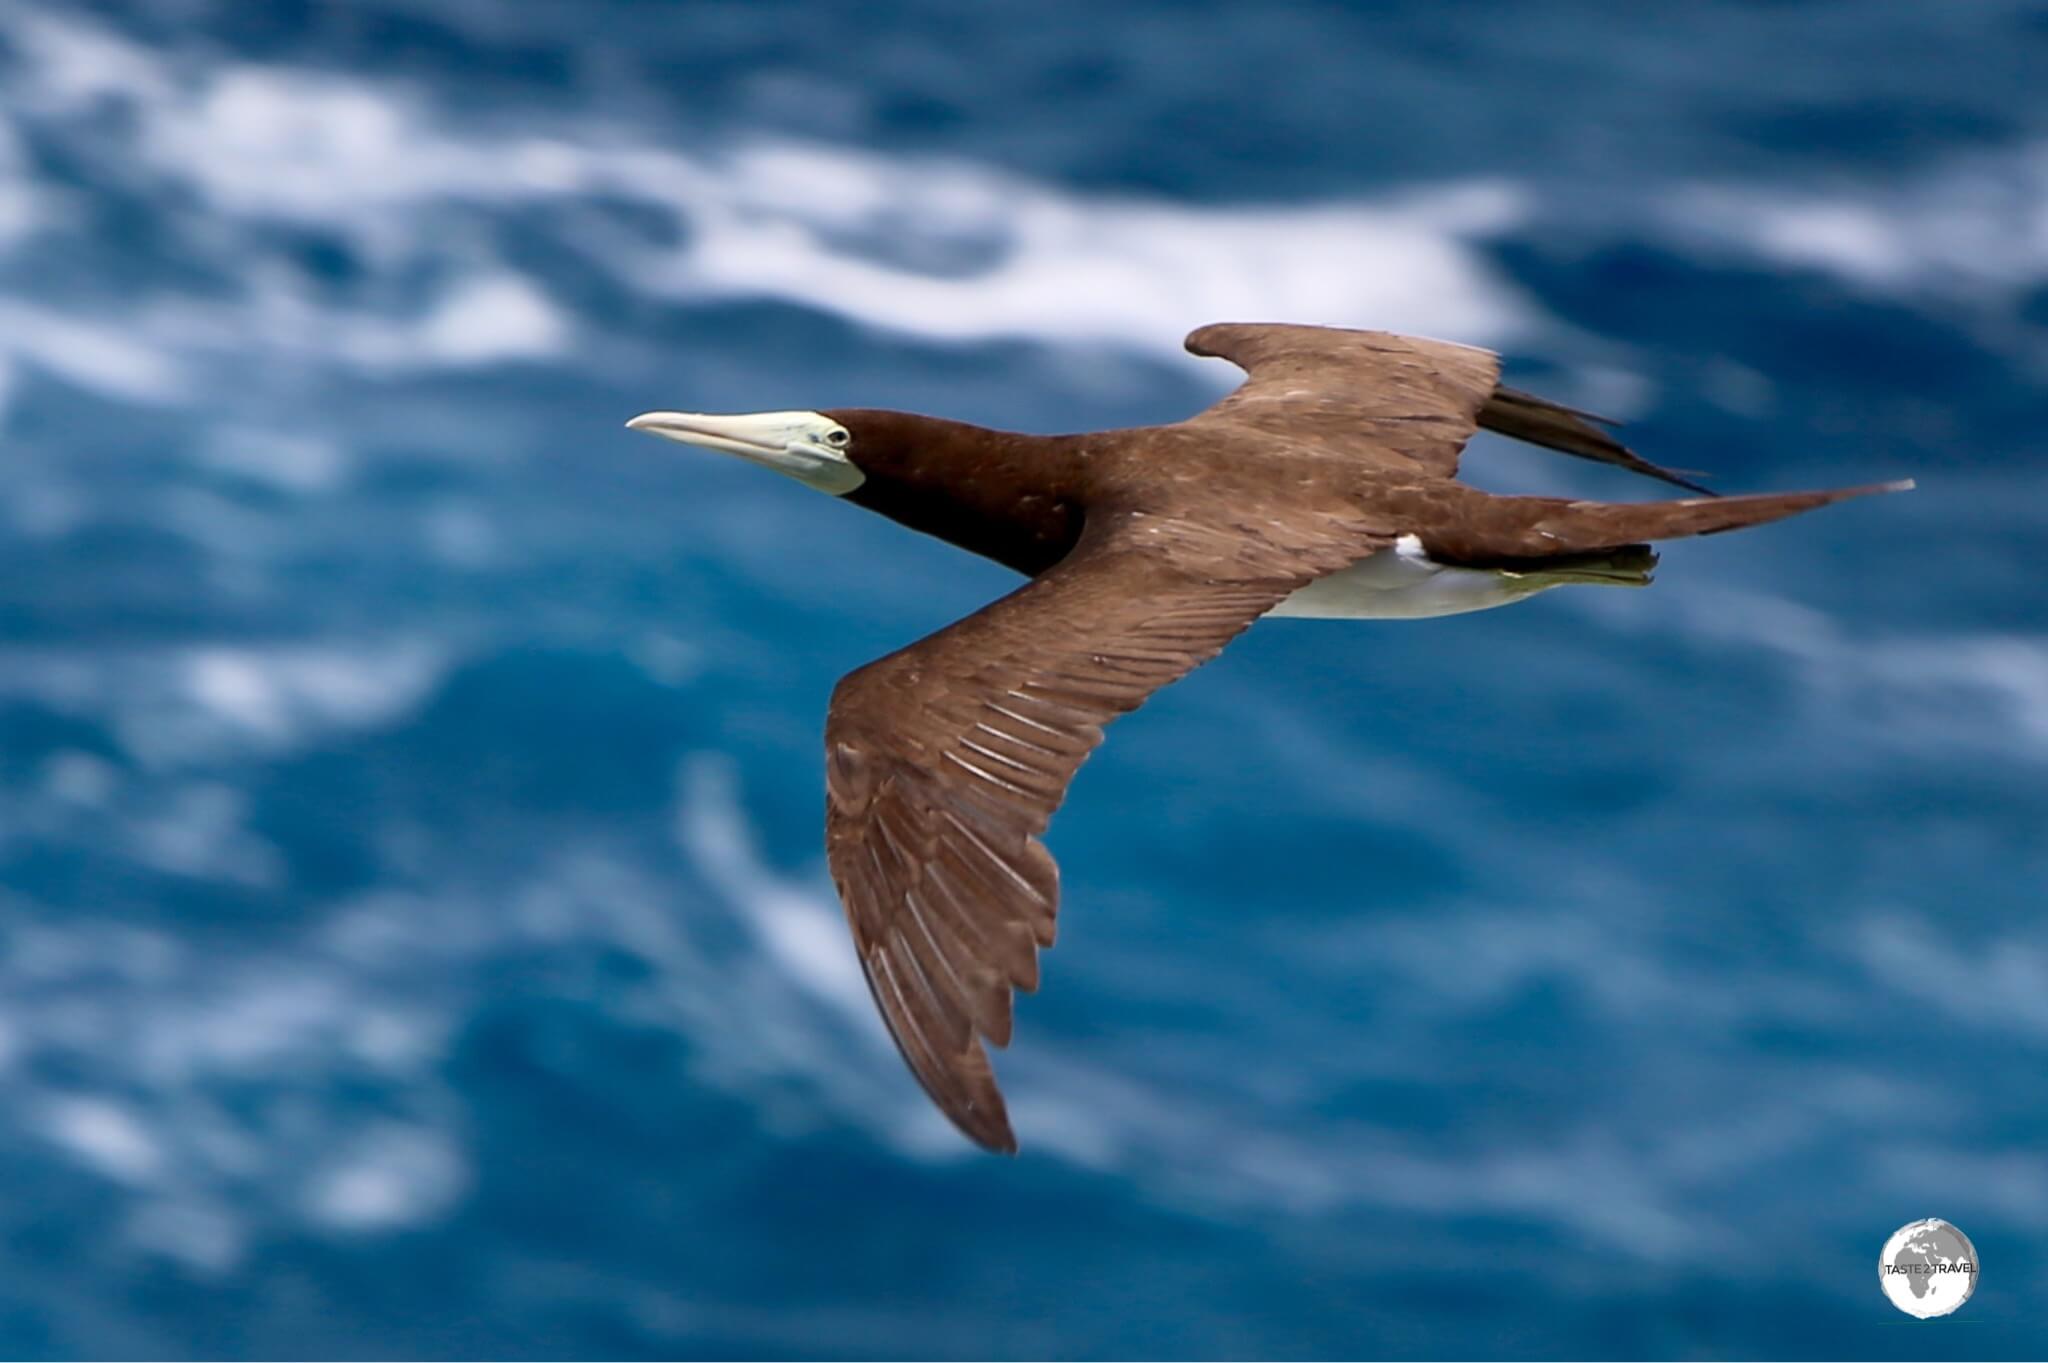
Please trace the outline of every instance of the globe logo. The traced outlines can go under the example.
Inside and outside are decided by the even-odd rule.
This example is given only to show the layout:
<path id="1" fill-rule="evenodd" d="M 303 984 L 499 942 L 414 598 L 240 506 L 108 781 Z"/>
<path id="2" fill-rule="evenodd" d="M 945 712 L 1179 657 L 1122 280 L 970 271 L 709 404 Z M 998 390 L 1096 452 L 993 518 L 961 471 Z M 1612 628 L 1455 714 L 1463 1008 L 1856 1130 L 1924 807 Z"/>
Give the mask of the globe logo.
<path id="1" fill-rule="evenodd" d="M 1967 1301 L 1976 1287 L 1978 1261 L 1972 1242 L 1955 1226 L 1938 1218 L 1927 1218 L 1902 1227 L 1885 1242 L 1879 1265 L 1880 1286 L 1889 1300 L 1903 1312 L 1922 1319 L 1949 1315 Z"/>

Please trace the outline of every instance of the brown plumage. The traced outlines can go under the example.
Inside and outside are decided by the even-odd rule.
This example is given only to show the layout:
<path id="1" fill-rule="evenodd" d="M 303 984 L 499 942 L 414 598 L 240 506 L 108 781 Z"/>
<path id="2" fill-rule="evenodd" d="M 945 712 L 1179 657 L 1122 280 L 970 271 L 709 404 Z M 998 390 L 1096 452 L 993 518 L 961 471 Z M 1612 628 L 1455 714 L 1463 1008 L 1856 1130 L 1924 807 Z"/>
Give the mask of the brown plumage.
<path id="1" fill-rule="evenodd" d="M 1310 584 L 1386 564 L 1409 615 L 1496 604 L 1561 581 L 1647 582 L 1648 541 L 1733 530 L 1898 485 L 1623 505 L 1490 494 L 1453 482 L 1461 448 L 1478 427 L 1702 490 L 1629 452 L 1584 414 L 1499 386 L 1499 358 L 1485 350 L 1388 334 L 1286 325 L 1209 325 L 1187 337 L 1190 351 L 1233 360 L 1249 377 L 1231 396 L 1178 425 L 1065 436 L 1023 436 L 894 412 L 775 413 L 762 418 L 642 417 L 634 424 L 704 444 L 707 429 L 795 429 L 783 469 L 909 526 L 1012 567 L 1032 580 L 963 620 L 846 676 L 834 692 L 827 717 L 827 855 L 872 993 L 909 1066 L 934 1102 L 968 1137 L 993 1150 L 1017 1145 L 983 1045 L 1011 1040 L 1013 991 L 1036 989 L 1039 951 L 1055 941 L 1058 869 L 1039 839 L 1106 724 L 1218 653 L 1234 637 Z M 1426 594 L 1444 582 L 1471 594 L 1440 610 Z"/>
<path id="2" fill-rule="evenodd" d="M 1503 386 L 1497 386 L 1491 398 L 1478 412 L 1478 424 L 1485 430 L 1597 462 L 1609 463 L 1710 497 L 1714 491 L 1635 455 L 1601 427 L 1617 423 Z"/>

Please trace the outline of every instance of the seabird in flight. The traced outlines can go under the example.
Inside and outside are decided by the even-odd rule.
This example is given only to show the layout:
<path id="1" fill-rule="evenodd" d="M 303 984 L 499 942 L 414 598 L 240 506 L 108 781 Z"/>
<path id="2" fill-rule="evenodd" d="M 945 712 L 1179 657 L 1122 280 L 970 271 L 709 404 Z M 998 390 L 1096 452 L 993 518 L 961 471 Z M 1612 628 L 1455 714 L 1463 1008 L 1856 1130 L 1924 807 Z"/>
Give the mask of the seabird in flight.
<path id="1" fill-rule="evenodd" d="M 629 427 L 737 455 L 1014 569 L 1030 579 L 997 602 L 840 680 L 826 715 L 827 856 L 873 997 L 912 1072 L 943 1113 L 977 1144 L 1010 1153 L 1017 1145 L 984 1045 L 1011 1041 L 1013 991 L 1036 989 L 1039 951 L 1054 944 L 1059 874 L 1040 837 L 1105 725 L 1212 657 L 1260 617 L 1422 618 L 1505 605 L 1563 584 L 1647 585 L 1656 559 L 1647 542 L 1754 526 L 1854 496 L 1911 488 L 1910 481 L 1823 491 L 1720 497 L 1630 452 L 1588 415 L 1500 385 L 1500 358 L 1482 349 L 1385 333 L 1283 324 L 1214 324 L 1186 337 L 1190 352 L 1231 360 L 1249 376 L 1228 398 L 1178 424 L 1060 436 L 1025 435 L 881 409 L 732 415 L 650 412 Z M 1631 505 L 1490 494 L 1454 481 L 1461 449 L 1478 428 L 1649 475 L 1701 495 Z"/>

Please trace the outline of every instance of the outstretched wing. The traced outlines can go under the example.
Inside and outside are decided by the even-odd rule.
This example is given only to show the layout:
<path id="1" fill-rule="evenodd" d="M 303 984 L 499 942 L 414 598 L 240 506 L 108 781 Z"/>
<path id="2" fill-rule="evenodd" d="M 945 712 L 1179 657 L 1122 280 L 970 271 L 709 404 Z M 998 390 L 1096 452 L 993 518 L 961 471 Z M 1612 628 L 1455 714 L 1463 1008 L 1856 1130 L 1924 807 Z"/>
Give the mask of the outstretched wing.
<path id="1" fill-rule="evenodd" d="M 909 647 L 847 675 L 834 692 L 826 727 L 828 778 L 827 853 L 872 993 L 902 1053 L 929 1096 L 966 1135 L 987 1148 L 1013 1152 L 1017 1145 L 982 1042 L 1007 1045 L 1012 1031 L 1012 991 L 1036 989 L 1038 951 L 1053 944 L 1059 895 L 1057 868 L 1039 838 L 1106 724 L 1202 663 L 1299 585 L 1373 554 L 1388 543 L 1340 514 L 1296 514 L 1239 525 L 1202 525 L 1170 516 L 1096 511 L 1070 557 L 1010 595 Z"/>
<path id="2" fill-rule="evenodd" d="M 1604 429 L 1602 419 L 1499 384 L 1500 357 L 1488 350 L 1388 333 L 1290 324 L 1213 324 L 1190 333 L 1184 344 L 1194 354 L 1229 359 L 1247 372 L 1247 381 L 1227 398 L 1192 419 L 1199 423 L 1230 423 L 1304 443 L 1323 443 L 1352 457 L 1375 458 L 1392 470 L 1454 478 L 1464 444 L 1478 428 L 1568 454 L 1621 467 L 1711 496 L 1711 491 L 1634 454 Z"/>

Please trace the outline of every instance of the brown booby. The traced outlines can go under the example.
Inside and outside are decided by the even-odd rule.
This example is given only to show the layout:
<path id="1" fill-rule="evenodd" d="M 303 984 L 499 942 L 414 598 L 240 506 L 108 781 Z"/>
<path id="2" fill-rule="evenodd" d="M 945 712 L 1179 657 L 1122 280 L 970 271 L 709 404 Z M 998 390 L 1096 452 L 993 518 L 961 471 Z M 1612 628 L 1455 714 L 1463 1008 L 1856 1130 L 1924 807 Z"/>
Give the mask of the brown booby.
<path id="1" fill-rule="evenodd" d="M 1190 352 L 1231 360 L 1249 375 L 1235 392 L 1190 419 L 1169 425 L 1061 436 L 1016 434 L 881 409 L 732 415 L 650 412 L 627 423 L 634 429 L 739 455 L 1023 573 L 1031 580 L 983 609 L 840 680 L 826 719 L 827 857 L 874 1000 L 914 1075 L 947 1118 L 979 1145 L 1011 1153 L 1017 1144 L 983 1044 L 1011 1041 L 1013 991 L 1036 989 L 1039 951 L 1054 944 L 1058 870 L 1039 838 L 1105 725 L 1201 664 L 1264 615 L 1415 619 L 1504 605 L 1563 584 L 1647 585 L 1655 559 L 1646 542 L 1737 529 L 1911 483 L 1722 498 L 1628 451 L 1592 416 L 1500 385 L 1500 358 L 1482 349 L 1385 333 L 1283 324 L 1214 324 L 1186 337 Z M 1478 428 L 1658 478 L 1702 495 L 1634 505 L 1490 494 L 1454 481 L 1461 449 Z"/>

